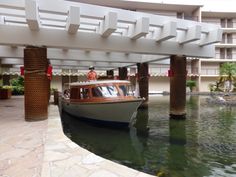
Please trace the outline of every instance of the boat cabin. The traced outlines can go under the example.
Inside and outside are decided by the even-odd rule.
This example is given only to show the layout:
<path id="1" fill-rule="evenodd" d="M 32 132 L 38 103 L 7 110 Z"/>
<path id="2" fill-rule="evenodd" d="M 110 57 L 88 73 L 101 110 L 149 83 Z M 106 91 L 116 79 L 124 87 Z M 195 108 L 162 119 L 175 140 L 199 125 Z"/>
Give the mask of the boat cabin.
<path id="1" fill-rule="evenodd" d="M 70 89 L 66 92 L 68 93 L 64 93 L 65 97 L 66 97 L 72 101 L 86 102 L 87 101 L 91 102 L 95 101 L 111 101 L 125 99 L 125 100 L 134 98 L 132 88 L 131 90 L 131 85 L 129 81 L 117 80 L 104 80 L 102 81 L 95 81 L 79 82 L 71 83 L 70 85 Z"/>

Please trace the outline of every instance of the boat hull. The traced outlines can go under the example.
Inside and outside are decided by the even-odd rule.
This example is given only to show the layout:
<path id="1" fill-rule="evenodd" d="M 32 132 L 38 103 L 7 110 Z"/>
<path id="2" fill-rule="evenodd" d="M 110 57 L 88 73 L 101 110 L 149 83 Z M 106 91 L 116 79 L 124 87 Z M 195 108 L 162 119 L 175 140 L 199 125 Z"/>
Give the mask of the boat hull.
<path id="1" fill-rule="evenodd" d="M 111 102 L 93 103 L 87 103 L 69 102 L 64 100 L 64 102 L 62 99 L 62 110 L 73 116 L 88 121 L 101 124 L 118 125 L 123 126 L 127 126 L 129 123 L 135 112 L 138 108 L 142 102 L 142 99 L 134 99 L 136 100 L 122 101 Z"/>

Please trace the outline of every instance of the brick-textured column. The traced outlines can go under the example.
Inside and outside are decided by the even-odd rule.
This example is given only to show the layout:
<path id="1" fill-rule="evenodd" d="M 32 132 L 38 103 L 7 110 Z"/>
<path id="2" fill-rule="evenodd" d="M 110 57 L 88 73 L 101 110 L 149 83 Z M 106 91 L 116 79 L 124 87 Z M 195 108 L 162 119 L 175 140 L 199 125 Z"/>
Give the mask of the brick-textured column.
<path id="1" fill-rule="evenodd" d="M 137 63 L 138 73 L 138 77 L 139 91 L 140 97 L 145 98 L 145 100 L 141 106 L 142 107 L 147 107 L 148 99 L 149 99 L 148 95 L 149 91 L 149 68 L 148 63 Z"/>
<path id="2" fill-rule="evenodd" d="M 108 80 L 109 79 L 114 79 L 114 71 L 112 70 L 107 70 L 106 72 Z"/>
<path id="3" fill-rule="evenodd" d="M 119 67 L 119 79 L 122 80 L 127 80 L 128 78 L 128 72 L 126 67 Z"/>
<path id="4" fill-rule="evenodd" d="M 25 75 L 25 79 L 24 83 L 25 87 L 25 120 L 28 121 L 35 121 L 47 119 L 48 115 L 48 103 L 49 97 L 50 81 L 47 76 L 46 74 L 49 63 L 47 57 L 47 49 L 42 47 L 26 47 L 24 50 L 24 59 Z"/>
<path id="5" fill-rule="evenodd" d="M 184 56 L 171 56 L 170 67 L 171 73 L 172 71 L 172 75 L 170 78 L 170 117 L 179 119 L 180 118 L 185 118 L 186 112 L 185 108 L 186 102 L 186 57 Z"/>

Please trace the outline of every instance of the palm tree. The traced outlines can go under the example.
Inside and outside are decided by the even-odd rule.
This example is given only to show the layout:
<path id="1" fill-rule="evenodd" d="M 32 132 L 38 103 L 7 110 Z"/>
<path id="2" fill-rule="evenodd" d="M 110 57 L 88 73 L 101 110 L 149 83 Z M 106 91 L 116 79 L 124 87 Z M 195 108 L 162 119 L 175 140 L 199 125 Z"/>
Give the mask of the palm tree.
<path id="1" fill-rule="evenodd" d="M 236 63 L 231 62 L 227 62 L 227 63 L 222 64 L 220 68 L 220 74 L 221 76 L 224 80 L 225 81 L 229 82 L 229 88 L 227 89 L 231 90 L 232 86 L 232 83 L 233 81 L 236 76 Z"/>

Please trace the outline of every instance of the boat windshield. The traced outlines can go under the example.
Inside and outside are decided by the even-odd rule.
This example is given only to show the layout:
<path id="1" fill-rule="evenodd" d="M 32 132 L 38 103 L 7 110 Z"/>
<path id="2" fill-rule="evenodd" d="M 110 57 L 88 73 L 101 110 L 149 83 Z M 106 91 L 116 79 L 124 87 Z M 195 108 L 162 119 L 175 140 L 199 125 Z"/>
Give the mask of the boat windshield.
<path id="1" fill-rule="evenodd" d="M 119 93 L 115 86 L 100 86 L 92 88 L 92 93 L 94 97 L 115 97 L 119 96 Z"/>
<path id="2" fill-rule="evenodd" d="M 119 87 L 122 92 L 124 96 L 133 96 L 134 94 L 133 93 L 133 89 L 132 91 L 131 85 L 119 85 Z"/>

